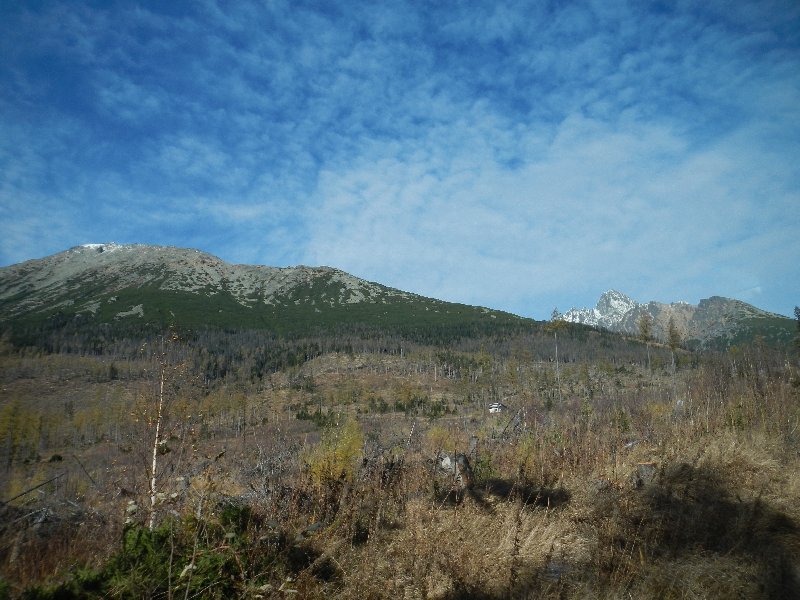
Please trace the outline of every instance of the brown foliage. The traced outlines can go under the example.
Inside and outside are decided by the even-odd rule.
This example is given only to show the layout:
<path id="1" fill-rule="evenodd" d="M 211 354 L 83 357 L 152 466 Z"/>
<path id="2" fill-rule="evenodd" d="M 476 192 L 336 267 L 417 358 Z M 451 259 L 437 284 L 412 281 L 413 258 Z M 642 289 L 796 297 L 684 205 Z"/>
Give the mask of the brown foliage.
<path id="1" fill-rule="evenodd" d="M 167 441 L 158 514 L 214 520 L 225 498 L 247 505 L 257 517 L 246 523 L 241 558 L 268 550 L 280 558 L 269 572 L 239 574 L 244 596 L 281 597 L 288 588 L 308 598 L 673 598 L 718 597 L 776 598 L 799 596 L 800 516 L 800 398 L 795 365 L 758 347 L 716 356 L 687 357 L 675 375 L 666 359 L 646 370 L 641 363 L 563 363 L 557 383 L 553 364 L 510 360 L 484 353 L 447 354 L 445 367 L 430 353 L 398 357 L 325 355 L 272 380 L 269 387 L 216 388 L 198 396 L 176 392 L 186 416 Z M 113 552 L 130 501 L 142 504 L 147 488 L 144 423 L 134 423 L 116 409 L 103 419 L 74 419 L 75 414 L 89 415 L 113 393 L 115 407 L 140 393 L 148 379 L 115 379 L 99 394 L 96 379 L 61 386 L 66 397 L 76 399 L 71 420 L 48 424 L 33 397 L 37 381 L 46 388 L 78 364 L 62 358 L 56 368 L 26 363 L 26 375 L 36 374 L 34 382 L 6 372 L 3 380 L 18 401 L 6 416 L 17 420 L 27 409 L 25 436 L 5 434 L 4 499 L 65 469 L 64 482 L 14 500 L 0 517 L 0 569 L 15 587 L 68 578 L 71 566 L 96 565 Z M 433 462 L 438 453 L 468 456 L 473 478 L 458 490 Z M 490 416 L 486 405 L 500 398 L 513 410 Z M 641 462 L 655 465 L 647 477 L 634 477 Z M 434 400 L 449 408 L 444 415 L 427 410 Z M 12 356 L 10 368 L 17 374 L 21 360 Z M 126 375 L 136 371 L 121 361 L 119 367 Z M 80 390 L 92 392 L 79 404 Z M 49 516 L 37 524 L 37 510 Z M 553 403 L 561 388 L 564 403 Z"/>

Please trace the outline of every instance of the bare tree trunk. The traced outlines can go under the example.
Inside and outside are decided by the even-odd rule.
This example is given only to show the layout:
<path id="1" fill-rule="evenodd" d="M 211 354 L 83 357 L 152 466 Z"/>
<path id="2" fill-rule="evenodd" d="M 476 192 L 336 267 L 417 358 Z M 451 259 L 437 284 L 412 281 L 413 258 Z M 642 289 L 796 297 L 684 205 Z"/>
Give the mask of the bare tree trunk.
<path id="1" fill-rule="evenodd" d="M 155 523 L 157 492 L 157 460 L 160 442 L 160 434 L 164 402 L 164 391 L 165 367 L 163 363 L 160 366 L 160 379 L 158 404 L 156 422 L 156 426 L 152 457 L 150 489 L 150 499 L 151 503 L 149 521 L 149 529 L 153 530 Z"/>
<path id="2" fill-rule="evenodd" d="M 673 401 L 677 402 L 677 395 L 676 372 L 676 359 L 675 352 L 673 349 L 672 354 L 672 373 Z"/>
<path id="3" fill-rule="evenodd" d="M 563 406 L 563 401 L 562 396 L 560 380 L 560 373 L 558 356 L 558 352 L 557 331 L 554 331 L 555 345 L 555 351 L 556 373 L 557 383 L 559 400 L 559 404 Z"/>

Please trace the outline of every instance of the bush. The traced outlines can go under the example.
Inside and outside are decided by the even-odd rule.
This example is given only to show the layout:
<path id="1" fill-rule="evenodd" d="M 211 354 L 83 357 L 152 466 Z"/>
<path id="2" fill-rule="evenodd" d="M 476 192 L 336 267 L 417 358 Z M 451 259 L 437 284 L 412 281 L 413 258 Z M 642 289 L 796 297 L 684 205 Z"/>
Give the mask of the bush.
<path id="1" fill-rule="evenodd" d="M 357 459 L 361 455 L 364 439 L 358 422 L 354 419 L 348 419 L 341 427 L 329 426 L 323 433 L 319 444 L 306 455 L 306 460 L 312 480 L 318 488 L 325 482 L 341 480 L 351 480 L 353 475 Z"/>
<path id="2" fill-rule="evenodd" d="M 152 531 L 138 524 L 125 529 L 121 547 L 99 570 L 81 569 L 75 571 L 67 582 L 54 586 L 29 588 L 20 597 L 26 600 L 62 600 L 74 598 L 126 598 L 135 599 L 168 595 L 171 583 L 173 594 L 184 595 L 188 586 L 190 596 L 196 594 L 206 598 L 226 598 L 235 595 L 241 583 L 237 559 L 230 547 L 219 543 L 225 531 L 212 523 L 197 521 L 193 517 L 168 521 Z M 223 513 L 235 525 L 240 525 L 244 512 L 224 509 Z"/>

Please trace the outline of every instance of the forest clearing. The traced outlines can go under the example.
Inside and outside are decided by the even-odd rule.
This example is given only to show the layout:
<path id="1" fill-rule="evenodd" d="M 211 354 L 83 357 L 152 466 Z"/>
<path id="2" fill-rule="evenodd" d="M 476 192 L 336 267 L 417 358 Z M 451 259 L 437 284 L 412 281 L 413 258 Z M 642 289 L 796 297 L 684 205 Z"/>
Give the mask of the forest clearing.
<path id="1" fill-rule="evenodd" d="M 800 383 L 796 362 L 766 345 L 701 354 L 572 326 L 555 338 L 547 331 L 505 338 L 466 340 L 447 348 L 384 339 L 383 344 L 317 340 L 231 345 L 225 350 L 168 337 L 98 355 L 6 349 L 2 358 L 2 527 L 0 541 L 4 595 L 25 598 L 104 597 L 135 598 L 245 597 L 364 598 L 691 598 L 714 597 L 783 598 L 796 596 L 799 589 Z M 497 414 L 487 409 L 493 402 L 504 406 Z"/>

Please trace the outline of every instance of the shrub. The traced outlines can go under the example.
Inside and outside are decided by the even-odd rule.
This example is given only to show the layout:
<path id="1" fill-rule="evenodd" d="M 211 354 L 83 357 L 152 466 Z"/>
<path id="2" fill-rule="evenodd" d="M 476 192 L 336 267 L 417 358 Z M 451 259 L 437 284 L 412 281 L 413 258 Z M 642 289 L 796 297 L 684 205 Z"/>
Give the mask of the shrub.
<path id="1" fill-rule="evenodd" d="M 307 453 L 306 460 L 313 483 L 318 487 L 327 482 L 342 480 L 351 480 L 355 469 L 356 459 L 361 455 L 364 439 L 360 426 L 355 419 L 350 418 L 340 427 L 330 426 L 324 430 L 319 444 Z"/>

